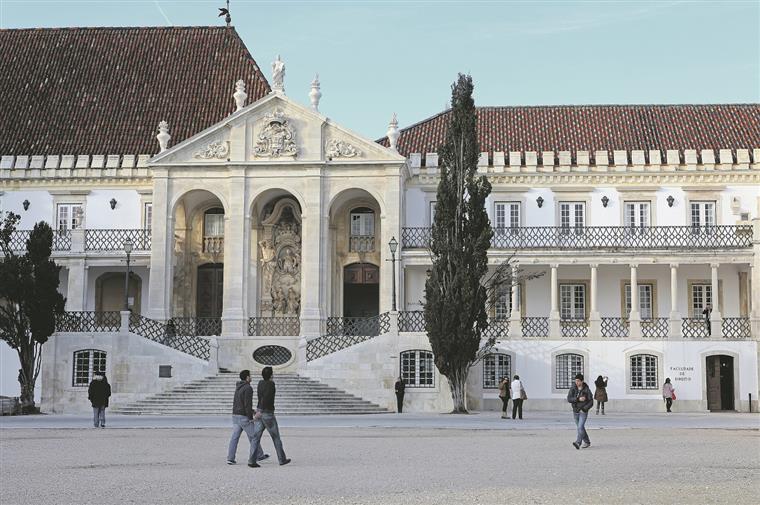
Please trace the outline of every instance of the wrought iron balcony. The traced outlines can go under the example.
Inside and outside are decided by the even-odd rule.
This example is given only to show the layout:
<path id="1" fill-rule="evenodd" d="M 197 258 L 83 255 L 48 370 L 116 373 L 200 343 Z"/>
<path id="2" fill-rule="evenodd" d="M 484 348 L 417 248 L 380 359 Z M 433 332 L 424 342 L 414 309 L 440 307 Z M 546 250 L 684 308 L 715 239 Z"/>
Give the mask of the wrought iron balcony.
<path id="1" fill-rule="evenodd" d="M 752 227 L 748 225 L 717 225 L 715 226 L 656 226 L 637 228 L 622 226 L 592 226 L 575 228 L 567 227 L 533 227 L 493 228 L 492 248 L 513 250 L 526 249 L 562 249 L 651 250 L 738 249 L 752 247 Z M 402 247 L 406 249 L 427 248 L 431 237 L 431 227 L 404 227 L 402 231 Z"/>
<path id="2" fill-rule="evenodd" d="M 191 336 L 217 336 L 221 335 L 222 329 L 222 323 L 221 318 L 215 317 L 172 317 L 166 324 L 174 326 L 173 330 L 176 335 Z"/>
<path id="3" fill-rule="evenodd" d="M 121 318 L 119 311 L 105 311 L 101 312 L 89 311 L 71 311 L 56 316 L 55 321 L 55 332 L 116 332 L 120 330 Z"/>
<path id="4" fill-rule="evenodd" d="M 560 320 L 561 337 L 566 338 L 586 338 L 588 335 L 588 320 L 579 318 L 568 318 Z"/>
<path id="5" fill-rule="evenodd" d="M 549 333 L 549 326 L 548 317 L 523 317 L 521 320 L 522 334 L 524 338 L 547 338 Z"/>
<path id="6" fill-rule="evenodd" d="M 749 317 L 727 317 L 722 319 L 721 332 L 723 338 L 736 339 L 747 339 L 751 338 L 751 325 Z"/>
<path id="7" fill-rule="evenodd" d="M 710 322 L 704 318 L 700 317 L 691 317 L 689 318 L 682 318 L 682 334 L 684 338 L 711 338 Z"/>
<path id="8" fill-rule="evenodd" d="M 71 248 L 71 230 L 53 230 L 53 236 L 52 251 L 69 251 Z M 31 235 L 32 230 L 15 230 L 11 236 L 10 246 L 13 251 L 18 252 L 26 251 L 27 247 L 27 242 Z"/>
<path id="9" fill-rule="evenodd" d="M 133 245 L 133 251 L 151 251 L 151 229 L 85 229 L 85 251 L 107 251 L 124 252 L 124 242 L 129 239 Z"/>
<path id="10" fill-rule="evenodd" d="M 641 322 L 641 330 L 643 338 L 667 338 L 669 334 L 669 318 L 664 317 L 644 319 Z"/>
<path id="11" fill-rule="evenodd" d="M 425 332 L 424 311 L 400 311 L 398 323 L 400 332 Z"/>
<path id="12" fill-rule="evenodd" d="M 629 324 L 627 318 L 617 317 L 601 317 L 600 327 L 602 337 L 609 338 L 629 338 Z"/>
<path id="13" fill-rule="evenodd" d="M 349 236 L 349 252 L 373 252 L 375 244 L 375 236 Z"/>

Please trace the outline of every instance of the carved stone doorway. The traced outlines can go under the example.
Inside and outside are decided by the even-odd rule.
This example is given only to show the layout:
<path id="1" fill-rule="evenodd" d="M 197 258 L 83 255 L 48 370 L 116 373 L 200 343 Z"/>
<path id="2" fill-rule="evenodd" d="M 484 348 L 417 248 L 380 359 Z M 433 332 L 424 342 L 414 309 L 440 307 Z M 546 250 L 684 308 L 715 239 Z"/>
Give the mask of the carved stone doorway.
<path id="1" fill-rule="evenodd" d="M 735 410 L 734 401 L 734 361 L 733 357 L 725 355 L 714 355 L 706 357 L 707 394 L 708 410 L 712 411 L 731 410 Z"/>
<path id="2" fill-rule="evenodd" d="M 354 263 L 344 267 L 343 284 L 343 317 L 371 317 L 379 314 L 379 268 L 373 264 L 363 263 Z"/>
<path id="3" fill-rule="evenodd" d="M 206 263 L 198 267 L 197 274 L 196 313 L 196 317 L 201 317 L 218 318 L 222 316 L 223 302 L 223 264 L 219 263 Z"/>

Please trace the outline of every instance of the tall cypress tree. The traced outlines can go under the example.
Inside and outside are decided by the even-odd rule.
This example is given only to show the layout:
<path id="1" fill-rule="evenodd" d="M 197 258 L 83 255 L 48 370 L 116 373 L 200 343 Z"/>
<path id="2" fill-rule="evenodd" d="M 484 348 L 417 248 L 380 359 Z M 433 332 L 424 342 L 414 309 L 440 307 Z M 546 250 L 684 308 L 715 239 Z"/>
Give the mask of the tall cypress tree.
<path id="1" fill-rule="evenodd" d="M 432 266 L 425 287 L 426 298 L 424 312 L 426 329 L 439 372 L 447 378 L 450 386 L 455 413 L 466 413 L 465 394 L 466 382 L 470 367 L 477 359 L 483 332 L 488 326 L 487 312 L 488 292 L 482 281 L 487 272 L 487 253 L 493 235 L 484 202 L 492 188 L 485 176 L 476 176 L 479 151 L 476 126 L 476 110 L 472 96 L 473 85 L 471 76 L 459 74 L 457 81 L 452 86 L 451 117 L 444 144 L 439 149 L 440 177 L 430 247 Z"/>

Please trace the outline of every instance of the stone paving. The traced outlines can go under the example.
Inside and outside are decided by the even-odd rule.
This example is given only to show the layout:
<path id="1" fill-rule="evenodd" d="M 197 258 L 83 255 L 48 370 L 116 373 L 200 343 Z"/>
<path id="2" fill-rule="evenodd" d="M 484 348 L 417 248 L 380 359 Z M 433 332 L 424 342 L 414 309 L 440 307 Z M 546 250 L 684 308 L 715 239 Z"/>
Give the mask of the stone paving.
<path id="1" fill-rule="evenodd" d="M 229 433 L 228 420 L 222 417 L 196 418 L 164 418 L 133 416 L 109 416 L 107 429 L 88 428 L 89 418 L 81 416 L 37 416 L 0 419 L 0 501 L 4 504 L 58 503 L 244 504 L 258 502 L 272 504 L 388 504 L 621 503 L 710 503 L 755 504 L 760 493 L 760 416 L 753 414 L 615 414 L 591 417 L 588 425 L 593 447 L 578 451 L 573 448 L 574 427 L 569 413 L 533 413 L 522 421 L 502 420 L 494 413 L 463 416 L 417 414 L 361 416 L 280 417 L 284 446 L 293 464 L 280 468 L 272 458 L 253 470 L 242 464 L 227 466 L 224 462 Z M 241 440 L 237 461 L 243 463 L 249 442 Z M 265 434 L 264 449 L 273 454 L 271 442 Z"/>

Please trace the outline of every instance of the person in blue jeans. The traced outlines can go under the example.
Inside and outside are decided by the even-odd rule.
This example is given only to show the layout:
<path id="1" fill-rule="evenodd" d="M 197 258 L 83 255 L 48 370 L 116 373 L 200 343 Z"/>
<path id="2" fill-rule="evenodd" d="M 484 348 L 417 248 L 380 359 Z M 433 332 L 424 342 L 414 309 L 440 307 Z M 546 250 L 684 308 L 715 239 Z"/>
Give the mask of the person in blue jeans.
<path id="1" fill-rule="evenodd" d="M 109 404 L 109 399 L 111 395 L 111 388 L 104 374 L 100 373 L 96 373 L 89 385 L 88 390 L 88 398 L 91 402 L 93 409 L 93 422 L 95 428 L 105 428 L 105 411 Z"/>
<path id="2" fill-rule="evenodd" d="M 253 446 L 254 426 L 252 402 L 253 392 L 251 385 L 251 375 L 249 370 L 244 370 L 240 372 L 240 379 L 237 383 L 233 401 L 233 409 L 232 413 L 233 421 L 233 430 L 228 449 L 227 464 L 232 465 L 236 464 L 236 453 L 240 437 L 243 431 L 245 431 L 251 445 L 249 460 L 253 459 L 255 453 L 257 462 L 266 459 L 270 456 L 265 454 L 258 444 L 255 452 Z"/>
<path id="3" fill-rule="evenodd" d="M 567 396 L 567 401 L 572 405 L 575 423 L 577 428 L 577 436 L 576 440 L 572 445 L 577 449 L 590 447 L 590 440 L 585 428 L 588 412 L 593 406 L 594 400 L 589 387 L 584 381 L 583 374 L 578 373 L 575 377 L 573 386 L 570 389 Z"/>
<path id="4" fill-rule="evenodd" d="M 271 367 L 265 367 L 262 371 L 263 380 L 260 380 L 257 387 L 258 402 L 255 417 L 254 434 L 251 447 L 251 453 L 253 456 L 255 450 L 258 450 L 264 429 L 268 431 L 273 441 L 277 454 L 280 466 L 286 465 L 291 462 L 291 459 L 287 458 L 284 451 L 280 437 L 278 425 L 274 413 L 275 408 L 274 405 L 276 389 L 275 384 L 271 379 L 273 372 Z M 261 467 L 252 457 L 248 463 L 249 467 L 256 468 Z"/>

